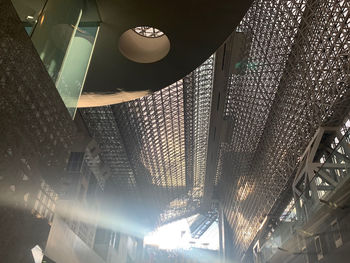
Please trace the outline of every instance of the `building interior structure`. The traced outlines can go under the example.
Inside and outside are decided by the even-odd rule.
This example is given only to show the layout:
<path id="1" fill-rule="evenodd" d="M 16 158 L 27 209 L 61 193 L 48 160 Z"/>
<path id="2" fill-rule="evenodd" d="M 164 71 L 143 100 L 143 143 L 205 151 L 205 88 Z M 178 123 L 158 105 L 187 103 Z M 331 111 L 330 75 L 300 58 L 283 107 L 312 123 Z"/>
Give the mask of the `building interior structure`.
<path id="1" fill-rule="evenodd" d="M 349 262 L 350 252 L 350 0 L 218 0 L 214 1 L 106 0 L 0 0 L 0 263 L 208 263 Z"/>

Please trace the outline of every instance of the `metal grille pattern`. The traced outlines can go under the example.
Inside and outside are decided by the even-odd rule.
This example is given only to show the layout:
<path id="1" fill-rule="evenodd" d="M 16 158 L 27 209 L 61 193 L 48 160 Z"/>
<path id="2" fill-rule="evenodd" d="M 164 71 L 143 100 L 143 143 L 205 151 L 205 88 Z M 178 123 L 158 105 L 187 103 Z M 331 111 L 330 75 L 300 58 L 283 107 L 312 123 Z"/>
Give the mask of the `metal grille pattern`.
<path id="1" fill-rule="evenodd" d="M 102 151 L 102 160 L 112 169 L 112 176 L 118 182 L 122 181 L 123 185 L 132 185 L 131 189 L 136 185 L 135 192 L 144 200 L 151 200 L 152 209 L 160 215 L 159 223 L 161 224 L 196 213 L 201 204 L 203 196 L 208 135 L 214 59 L 212 55 L 208 60 L 188 76 L 164 89 L 153 94 L 133 101 L 106 107 L 82 109 L 82 114 L 88 125 L 89 131 L 98 143 Z"/>
<path id="2" fill-rule="evenodd" d="M 70 145 L 75 132 L 73 123 L 55 87 L 23 27 L 10 1 L 0 1 L 0 23 L 3 25 L 0 29 L 0 115 L 1 122 L 0 129 L 0 166 L 1 182 L 5 185 L 4 180 L 14 185 L 23 183 L 22 176 L 27 176 L 30 183 L 38 182 L 41 175 L 51 186 L 57 186 L 67 163 Z"/>
<path id="3" fill-rule="evenodd" d="M 245 66 L 239 73 L 232 76 L 228 89 L 227 103 L 224 117 L 232 120 L 233 130 L 230 144 L 225 146 L 227 159 L 234 164 L 233 170 L 224 176 L 226 186 L 224 200 L 225 213 L 234 232 L 234 245 L 240 253 L 248 248 L 265 216 L 269 213 L 279 196 L 288 186 L 288 179 L 292 176 L 300 155 L 319 125 L 341 125 L 350 104 L 349 73 L 349 34 L 350 26 L 349 15 L 350 3 L 346 1 L 293 0 L 289 1 L 267 1 L 257 0 L 253 5 L 239 26 L 238 31 L 244 32 L 248 40 L 244 51 L 245 59 L 236 67 Z"/>
<path id="4" fill-rule="evenodd" d="M 193 191 L 192 196 L 198 200 L 202 199 L 204 192 L 204 183 L 206 168 L 208 139 L 212 92 L 214 64 L 214 54 L 209 59 L 193 72 L 184 79 L 185 85 L 185 122 L 190 131 L 186 135 L 187 148 L 192 151 L 187 156 L 187 160 L 195 165 L 191 166 L 188 172 L 189 174 L 193 175 Z"/>
<path id="5" fill-rule="evenodd" d="M 101 160 L 108 165 L 111 171 L 115 185 L 120 185 L 122 190 L 134 190 L 135 186 L 135 179 L 134 174 L 126 154 L 126 152 L 114 115 L 110 106 L 102 107 L 87 108 L 80 110 L 91 135 L 101 147 Z"/>
<path id="6" fill-rule="evenodd" d="M 148 191 L 147 195 L 153 194 L 154 202 L 161 208 L 169 204 L 175 214 L 182 212 L 177 207 L 186 208 L 188 200 L 183 195 L 183 198 L 175 198 L 185 193 L 186 182 L 185 179 L 185 167 L 183 105 L 183 97 L 182 80 L 168 87 L 149 96 L 129 102 L 113 106 L 118 125 L 123 128 L 121 130 L 130 161 L 135 171 L 141 191 Z"/>

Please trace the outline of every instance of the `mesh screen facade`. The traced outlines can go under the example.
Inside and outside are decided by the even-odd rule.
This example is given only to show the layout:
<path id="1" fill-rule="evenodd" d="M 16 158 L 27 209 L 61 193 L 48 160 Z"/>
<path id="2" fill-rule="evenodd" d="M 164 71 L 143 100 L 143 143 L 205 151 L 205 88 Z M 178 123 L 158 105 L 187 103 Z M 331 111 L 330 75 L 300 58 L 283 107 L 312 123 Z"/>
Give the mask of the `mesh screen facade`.
<path id="1" fill-rule="evenodd" d="M 282 207 L 290 201 L 290 184 L 301 155 L 318 127 L 323 125 L 340 126 L 349 110 L 350 100 L 349 77 L 349 49 L 350 39 L 349 2 L 338 0 L 274 0 L 270 1 L 256 0 L 236 30 L 244 38 L 239 60 L 233 67 L 233 72 L 229 79 L 223 118 L 228 124 L 229 138 L 225 138 L 217 155 L 215 182 L 228 222 L 233 231 L 233 244 L 239 254 L 244 252 L 250 245 L 266 215 L 277 216 Z M 208 136 L 210 119 L 214 60 L 213 56 L 202 65 L 183 79 L 166 88 L 151 95 L 134 101 L 116 105 L 82 110 L 90 131 L 100 145 L 104 162 L 113 169 L 113 182 L 153 202 L 161 224 L 199 212 L 203 203 L 208 149 Z"/>
<path id="2" fill-rule="evenodd" d="M 5 189 L 8 185 L 20 186 L 23 182 L 23 177 L 29 177 L 28 184 L 40 184 L 40 176 L 44 178 L 47 183 L 57 186 L 61 178 L 69 156 L 69 149 L 72 143 L 75 132 L 75 127 L 55 87 L 22 25 L 10 1 L 1 1 L 0 6 L 0 21 L 2 25 L 0 32 L 0 115 L 1 122 L 0 129 L 0 170 L 2 185 Z"/>
<path id="3" fill-rule="evenodd" d="M 166 88 L 151 95 L 129 102 L 110 106 L 84 109 L 81 111 L 91 134 L 99 144 L 102 151 L 101 158 L 112 170 L 112 178 L 116 184 L 137 194 L 143 199 L 151 199 L 155 209 L 159 214 L 159 223 L 162 224 L 187 215 L 193 215 L 200 207 L 204 192 L 204 184 L 208 134 L 212 87 L 214 56 L 212 56 L 188 76 Z"/>
<path id="4" fill-rule="evenodd" d="M 216 176 L 222 179 L 224 210 L 234 234 L 234 246 L 241 253 L 248 248 L 265 217 L 275 210 L 276 206 L 285 199 L 281 194 L 287 192 L 293 172 L 299 161 L 298 158 L 306 147 L 311 137 L 320 125 L 341 125 L 350 104 L 349 69 L 350 20 L 349 19 L 350 3 L 346 1 L 293 0 L 289 1 L 267 1 L 257 0 L 252 6 L 236 31 L 244 32 L 247 39 L 243 58 L 236 66 L 240 70 L 232 75 L 228 88 L 226 107 L 224 118 L 231 120 L 232 130 L 230 142 L 222 146 L 221 167 L 217 169 L 224 174 Z M 232 170 L 224 169 L 229 162 Z"/>

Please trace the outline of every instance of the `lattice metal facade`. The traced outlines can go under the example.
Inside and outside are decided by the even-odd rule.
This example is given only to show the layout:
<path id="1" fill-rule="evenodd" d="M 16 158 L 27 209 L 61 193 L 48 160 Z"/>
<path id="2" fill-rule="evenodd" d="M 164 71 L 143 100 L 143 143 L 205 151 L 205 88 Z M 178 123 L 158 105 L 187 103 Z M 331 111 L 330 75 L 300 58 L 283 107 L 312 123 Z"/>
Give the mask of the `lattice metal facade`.
<path id="1" fill-rule="evenodd" d="M 33 261 L 33 257 L 29 251 L 34 246 L 31 244 L 45 244 L 48 236 L 50 227 L 47 221 L 51 221 L 54 207 L 55 195 L 51 190 L 60 190 L 60 180 L 63 176 L 74 134 L 74 125 L 55 87 L 30 40 L 10 0 L 0 0 L 0 122 L 0 222 L 0 230 L 2 238 L 0 246 L 0 257 L 2 262 L 8 262 Z M 43 177 L 50 186 L 49 190 L 46 186 L 38 197 L 38 193 Z M 33 216 L 29 212 L 37 213 L 48 219 L 40 219 Z M 52 199 L 48 199 L 49 194 Z"/>
<path id="2" fill-rule="evenodd" d="M 277 210 L 278 203 L 283 201 L 282 193 L 290 188 L 291 178 L 299 161 L 299 157 L 317 128 L 322 125 L 340 125 L 349 109 L 350 101 L 349 72 L 350 19 L 349 21 L 350 2 L 346 1 L 331 0 L 327 1 L 313 0 L 268 1 L 256 0 L 237 29 L 238 32 L 244 32 L 247 39 L 241 62 L 236 65 L 240 70 L 232 74 L 228 89 L 226 108 L 224 118 L 230 120 L 232 127 L 230 142 L 222 146 L 221 165 L 216 171 L 223 173 L 217 178 L 222 178 L 224 211 L 234 232 L 234 246 L 240 254 L 249 247 L 262 222 L 266 216 Z M 224 168 L 230 165 L 231 170 Z"/>
<path id="3" fill-rule="evenodd" d="M 224 117 L 229 123 L 230 138 L 221 143 L 216 169 L 215 184 L 220 191 L 225 213 L 234 234 L 234 246 L 240 254 L 248 248 L 266 216 L 279 213 L 281 206 L 289 200 L 291 179 L 298 164 L 300 156 L 317 128 L 322 125 L 340 125 L 349 109 L 350 102 L 349 75 L 349 28 L 349 3 L 345 1 L 289 0 L 274 0 L 270 1 L 256 0 L 236 30 L 244 42 L 240 60 L 233 68 L 233 73 L 229 80 Z M 197 212 L 203 199 L 206 174 L 208 137 L 212 90 L 214 57 L 212 57 L 201 66 L 182 80 L 154 94 L 131 102 L 105 107 L 83 109 L 82 113 L 92 135 L 98 142 L 102 151 L 102 161 L 111 167 L 113 181 L 122 188 L 152 201 L 159 216 L 159 223 L 165 223 Z"/>
<path id="4" fill-rule="evenodd" d="M 103 162 L 108 165 L 113 175 L 112 179 L 116 186 L 121 186 L 119 190 L 135 191 L 135 177 L 132 168 L 128 159 L 123 141 L 112 110 L 111 106 L 104 107 L 86 108 L 80 111 L 87 125 L 90 135 L 94 138 L 100 146 L 101 152 L 100 156 Z"/>
<path id="5" fill-rule="evenodd" d="M 112 178 L 116 184 L 129 189 L 136 194 L 143 200 L 151 200 L 154 209 L 159 215 L 159 223 L 163 224 L 172 220 L 195 213 L 200 207 L 204 192 L 204 182 L 212 86 L 214 56 L 211 56 L 208 60 L 188 76 L 168 87 L 151 95 L 130 102 L 104 107 L 82 109 L 81 111 L 91 134 L 98 143 L 102 151 L 101 158 L 112 170 Z"/>
<path id="6" fill-rule="evenodd" d="M 22 184 L 31 185 L 39 185 L 41 181 L 40 176 L 44 178 L 46 182 L 53 186 L 58 186 L 69 157 L 69 148 L 72 143 L 75 130 L 73 123 L 55 87 L 23 27 L 10 1 L 0 1 L 0 22 L 2 26 L 0 30 L 0 116 L 1 123 L 0 128 L 0 173 L 1 193 L 5 193 L 4 189 L 13 184 L 18 189 Z M 27 178 L 25 182 L 22 178 Z"/>

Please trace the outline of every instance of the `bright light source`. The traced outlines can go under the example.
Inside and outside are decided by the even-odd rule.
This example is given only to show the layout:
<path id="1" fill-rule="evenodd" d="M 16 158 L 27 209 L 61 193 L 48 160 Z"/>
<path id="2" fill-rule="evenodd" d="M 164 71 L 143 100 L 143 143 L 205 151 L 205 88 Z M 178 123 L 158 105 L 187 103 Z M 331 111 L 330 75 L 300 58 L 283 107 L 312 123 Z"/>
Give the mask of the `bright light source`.
<path id="1" fill-rule="evenodd" d="M 159 228 L 155 231 L 151 233 L 144 238 L 144 244 L 154 245 L 159 247 L 159 249 L 180 249 L 178 248 L 187 249 L 190 247 L 189 242 L 191 238 L 189 226 L 186 219 L 183 219 L 163 226 Z"/>
<path id="2" fill-rule="evenodd" d="M 199 239 L 193 239 L 191 236 L 190 227 L 187 219 L 183 219 L 166 225 L 162 226 L 155 231 L 144 237 L 144 244 L 147 245 L 157 246 L 160 249 L 189 249 L 192 247 L 196 247 L 214 250 L 219 250 L 219 238 L 218 223 L 215 221 Z"/>
<path id="3" fill-rule="evenodd" d="M 44 255 L 42 250 L 39 245 L 34 246 L 31 250 L 33 257 L 35 263 L 41 263 Z"/>

